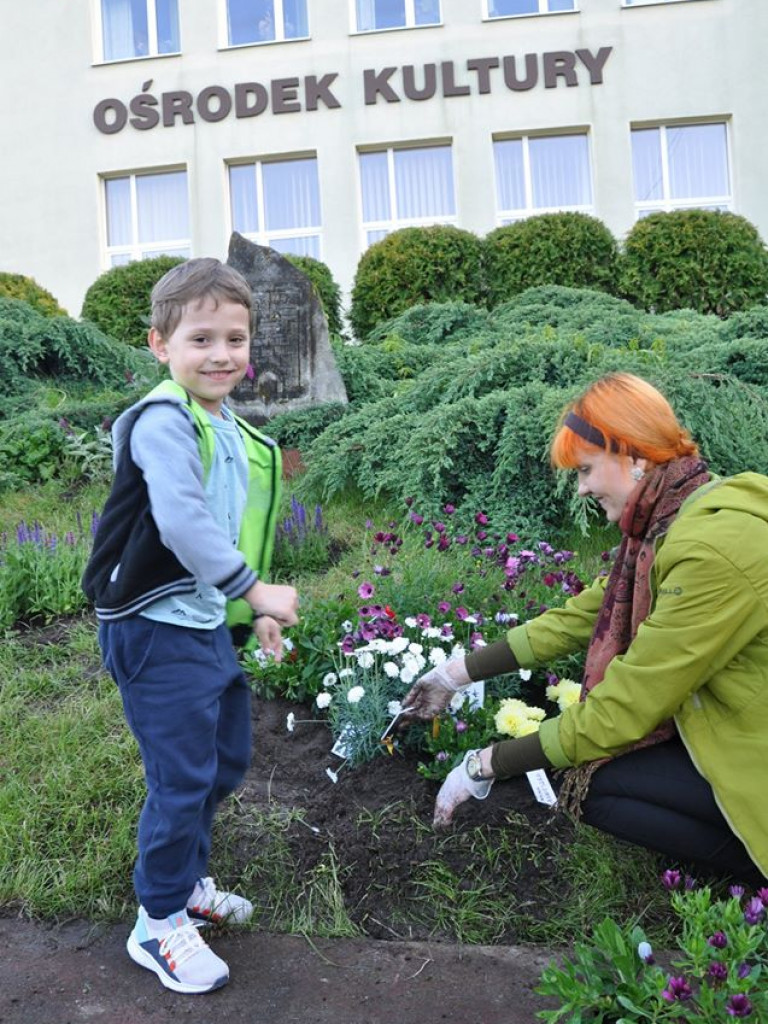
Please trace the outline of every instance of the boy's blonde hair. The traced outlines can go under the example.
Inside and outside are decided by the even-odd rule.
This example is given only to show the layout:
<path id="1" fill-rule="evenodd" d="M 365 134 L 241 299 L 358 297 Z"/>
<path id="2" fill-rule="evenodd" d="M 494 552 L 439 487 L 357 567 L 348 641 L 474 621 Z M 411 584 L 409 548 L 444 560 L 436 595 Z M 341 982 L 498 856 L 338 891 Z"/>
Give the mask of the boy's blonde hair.
<path id="1" fill-rule="evenodd" d="M 180 321 L 185 308 L 192 303 L 198 304 L 210 296 L 218 302 L 223 301 L 241 304 L 251 313 L 253 303 L 250 286 L 238 271 L 214 258 L 205 257 L 190 259 L 172 268 L 155 285 L 151 294 L 151 324 L 164 339 L 171 335 Z"/>

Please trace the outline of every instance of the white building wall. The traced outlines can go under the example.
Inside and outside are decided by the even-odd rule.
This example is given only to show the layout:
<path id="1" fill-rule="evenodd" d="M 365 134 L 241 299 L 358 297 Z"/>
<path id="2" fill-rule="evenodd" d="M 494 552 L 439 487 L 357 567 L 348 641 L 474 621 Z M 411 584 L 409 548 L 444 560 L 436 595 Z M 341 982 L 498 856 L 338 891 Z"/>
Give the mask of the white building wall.
<path id="1" fill-rule="evenodd" d="M 225 257 L 231 226 L 226 164 L 233 160 L 299 154 L 317 155 L 322 211 L 322 258 L 348 294 L 363 244 L 356 148 L 440 139 L 452 142 L 458 225 L 483 235 L 497 226 L 492 139 L 497 134 L 582 128 L 589 131 L 595 213 L 621 238 L 634 223 L 630 125 L 723 117 L 729 124 L 733 210 L 749 218 L 768 239 L 766 103 L 759 91 L 768 27 L 766 0 L 685 0 L 622 8 L 619 0 L 580 0 L 580 12 L 483 21 L 481 0 L 443 0 L 441 26 L 361 34 L 351 32 L 353 5 L 345 0 L 308 0 L 311 39 L 226 49 L 224 0 L 180 0 L 181 55 L 100 64 L 96 0 L 0 1 L 0 138 L 0 269 L 32 276 L 77 317 L 88 285 L 108 266 L 102 176 L 178 167 L 188 171 L 192 254 Z M 128 124 L 114 135 L 97 131 L 91 114 L 98 103 L 111 96 L 127 105 L 148 81 L 152 95 L 185 89 L 196 96 L 210 84 L 233 90 L 235 83 L 338 74 L 330 89 L 341 107 L 236 119 L 233 111 L 225 120 L 139 130 Z M 480 95 L 477 75 L 466 68 L 467 59 L 585 49 L 594 52 L 611 46 L 600 85 L 591 85 L 586 67 L 578 65 L 578 85 L 510 92 L 499 69 L 491 70 L 491 92 Z M 363 70 L 398 67 L 389 83 L 402 95 L 400 67 L 413 63 L 420 81 L 423 64 L 453 61 L 456 83 L 470 85 L 471 95 L 364 104 Z"/>

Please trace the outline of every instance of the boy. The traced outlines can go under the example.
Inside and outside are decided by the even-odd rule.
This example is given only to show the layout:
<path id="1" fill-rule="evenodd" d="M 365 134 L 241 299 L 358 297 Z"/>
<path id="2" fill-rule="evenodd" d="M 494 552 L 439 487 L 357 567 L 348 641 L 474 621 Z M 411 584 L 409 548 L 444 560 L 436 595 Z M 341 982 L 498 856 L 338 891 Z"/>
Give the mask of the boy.
<path id="1" fill-rule="evenodd" d="M 238 272 L 214 259 L 192 259 L 171 269 L 153 288 L 149 347 L 157 359 L 169 367 L 171 377 L 120 416 L 113 427 L 115 476 L 82 584 L 96 608 L 103 661 L 119 686 L 128 723 L 137 740 L 145 769 L 147 796 L 139 821 L 134 884 L 140 907 L 127 947 L 132 960 L 156 973 L 163 985 L 180 993 L 204 993 L 227 983 L 228 967 L 201 939 L 196 922 L 211 920 L 248 921 L 254 908 L 243 897 L 217 890 L 207 871 L 215 806 L 239 784 L 249 764 L 251 736 L 250 690 L 237 661 L 228 626 L 252 626 L 262 648 L 282 658 L 281 626 L 296 624 L 298 599 L 293 587 L 267 584 L 260 578 L 268 568 L 279 501 L 280 457 L 275 443 L 232 415 L 223 401 L 245 375 L 249 360 L 251 291 Z"/>

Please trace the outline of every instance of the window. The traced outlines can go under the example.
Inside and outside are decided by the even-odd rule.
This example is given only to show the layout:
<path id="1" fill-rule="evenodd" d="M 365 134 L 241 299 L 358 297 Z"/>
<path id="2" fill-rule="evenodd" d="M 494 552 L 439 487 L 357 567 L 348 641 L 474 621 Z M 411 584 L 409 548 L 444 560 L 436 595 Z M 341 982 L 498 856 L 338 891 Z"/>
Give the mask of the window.
<path id="1" fill-rule="evenodd" d="M 724 210 L 731 209 L 731 195 L 726 124 L 721 122 L 686 125 L 673 125 L 633 129 L 631 134 L 635 199 L 638 219 L 652 212 L 692 207 Z"/>
<path id="2" fill-rule="evenodd" d="M 191 254 L 186 170 L 109 178 L 105 180 L 105 192 L 107 227 L 107 249 L 110 266 L 160 255 L 176 255 L 188 258 Z"/>
<path id="3" fill-rule="evenodd" d="M 359 155 L 362 201 L 363 223 L 366 246 L 376 242 L 395 229 L 408 226 L 455 222 L 455 202 L 451 146 L 441 145 L 422 148 L 389 149 L 373 152 L 364 152 Z"/>
<path id="4" fill-rule="evenodd" d="M 227 0 L 228 40 L 230 46 L 264 42 L 282 41 L 308 37 L 307 0 Z"/>
<path id="5" fill-rule="evenodd" d="M 576 11 L 576 0 L 487 0 L 487 17 L 496 18 L 520 15 L 556 13 L 572 11 Z"/>
<path id="6" fill-rule="evenodd" d="M 566 210 L 591 212 L 593 199 L 588 138 L 586 133 L 549 136 L 526 136 L 494 141 L 497 218 L 500 224 L 506 224 L 533 214 Z"/>
<path id="7" fill-rule="evenodd" d="M 321 220 L 318 176 L 316 157 L 277 161 L 263 161 L 229 166 L 232 228 L 258 244 L 268 246 L 280 252 L 320 258 Z"/>
<path id="8" fill-rule="evenodd" d="M 180 43 L 177 0 L 101 0 L 100 10 L 104 62 L 140 57 L 176 53 L 180 52 Z"/>
<path id="9" fill-rule="evenodd" d="M 359 32 L 372 31 L 393 28 L 409 28 L 419 26 L 440 24 L 440 0 L 356 0 L 356 27 Z"/>

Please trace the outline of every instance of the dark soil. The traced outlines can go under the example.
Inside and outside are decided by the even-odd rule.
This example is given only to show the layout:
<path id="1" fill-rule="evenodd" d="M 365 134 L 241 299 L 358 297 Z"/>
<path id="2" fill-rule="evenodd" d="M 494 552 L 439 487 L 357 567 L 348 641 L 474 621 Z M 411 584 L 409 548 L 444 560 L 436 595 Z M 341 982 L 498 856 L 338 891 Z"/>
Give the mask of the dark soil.
<path id="1" fill-rule="evenodd" d="M 449 832 L 435 832 L 431 817 L 439 785 L 416 774 L 417 754 L 383 754 L 364 766 L 339 768 L 340 759 L 331 754 L 332 736 L 325 723 L 300 721 L 318 717 L 311 709 L 277 699 L 255 702 L 254 757 L 240 797 L 236 818 L 246 818 L 251 810 L 301 809 L 303 821 L 293 821 L 284 833 L 299 879 L 304 879 L 333 855 L 342 885 L 347 915 L 363 934 L 382 939 L 446 939 L 513 944 L 535 940 L 545 913 L 551 922 L 551 906 L 565 883 L 560 871 L 574 829 L 568 820 L 535 801 L 525 777 L 495 786 L 486 801 L 471 801 L 461 807 Z M 228 843 L 238 871 L 247 872 L 249 863 L 264 857 L 263 834 L 235 826 Z M 288 712 L 296 714 L 295 731 L 286 730 Z M 339 772 L 335 785 L 325 773 L 326 766 Z M 441 883 L 445 889 L 445 900 L 434 899 Z"/>

